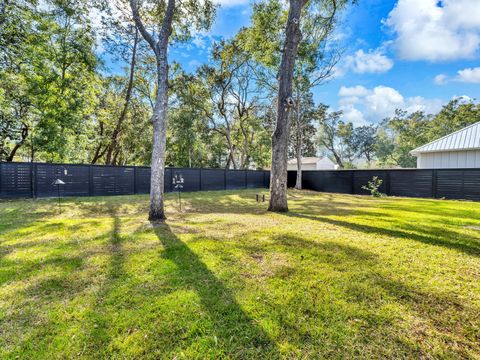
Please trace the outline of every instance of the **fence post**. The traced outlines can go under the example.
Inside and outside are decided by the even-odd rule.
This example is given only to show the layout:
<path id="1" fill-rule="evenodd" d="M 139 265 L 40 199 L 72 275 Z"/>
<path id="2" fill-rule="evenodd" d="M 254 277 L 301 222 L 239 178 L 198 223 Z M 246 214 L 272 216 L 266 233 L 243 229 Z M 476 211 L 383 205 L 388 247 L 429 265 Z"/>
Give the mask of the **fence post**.
<path id="1" fill-rule="evenodd" d="M 136 194 L 137 194 L 137 167 L 135 166 L 133 166 L 133 170 L 134 184 L 134 189 L 133 193 Z"/>
<path id="2" fill-rule="evenodd" d="M 354 180 L 355 174 L 356 173 L 352 170 L 350 170 L 351 178 L 351 194 L 355 194 L 355 188 L 354 184 L 355 178 Z"/>
<path id="3" fill-rule="evenodd" d="M 386 193 L 389 197 L 391 193 L 391 184 L 390 171 L 387 170 L 386 173 L 386 177 L 385 175 L 386 181 Z"/>
<path id="4" fill-rule="evenodd" d="M 34 199 L 37 198 L 38 187 L 37 180 L 37 164 L 35 163 L 33 163 L 32 176 L 32 182 L 33 186 L 32 193 Z"/>
<path id="5" fill-rule="evenodd" d="M 30 173 L 30 188 L 31 198 L 34 198 L 34 189 L 33 191 L 34 186 L 33 181 L 34 183 L 33 174 L 33 163 L 31 162 L 29 163 Z"/>
<path id="6" fill-rule="evenodd" d="M 437 170 L 432 170 L 432 196 L 433 198 L 437 198 Z"/>
<path id="7" fill-rule="evenodd" d="M 90 165 L 89 168 L 89 178 L 88 182 L 89 186 L 89 196 L 93 196 L 93 165 Z"/>
<path id="8" fill-rule="evenodd" d="M 225 167 L 224 172 L 224 189 L 227 190 L 227 170 Z"/>

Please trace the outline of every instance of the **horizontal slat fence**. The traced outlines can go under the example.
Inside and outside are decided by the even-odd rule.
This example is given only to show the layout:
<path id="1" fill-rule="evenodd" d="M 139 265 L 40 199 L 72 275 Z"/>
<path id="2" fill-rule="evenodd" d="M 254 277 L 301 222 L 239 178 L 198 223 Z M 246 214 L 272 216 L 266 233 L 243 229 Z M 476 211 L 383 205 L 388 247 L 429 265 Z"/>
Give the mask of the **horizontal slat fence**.
<path id="1" fill-rule="evenodd" d="M 457 199 L 480 201 L 480 169 L 392 169 L 386 170 L 382 169 L 374 170 L 334 170 L 302 171 L 302 188 L 323 192 L 329 192 L 366 195 L 368 191 L 362 188 L 375 176 L 383 181 L 379 191 L 391 196 Z M 288 171 L 288 187 L 294 187 L 296 180 L 296 171 Z"/>
<path id="2" fill-rule="evenodd" d="M 52 184 L 57 178 L 66 183 L 59 186 L 60 196 L 97 196 L 145 194 L 150 192 L 150 168 L 141 166 L 117 166 L 35 163 L 1 162 L 0 167 L 0 198 L 57 197 L 57 186 Z M 181 174 L 184 179 L 183 191 L 198 191 L 251 188 L 264 188 L 269 186 L 269 171 L 187 168 L 166 168 L 165 175 L 165 192 L 175 191 L 172 187 L 172 177 Z"/>
<path id="3" fill-rule="evenodd" d="M 98 196 L 140 194 L 150 193 L 150 168 L 139 166 L 117 166 L 2 162 L 0 166 L 0 198 L 57 197 L 57 187 L 51 184 L 58 178 L 66 183 L 60 186 L 60 196 Z M 353 194 L 369 194 L 362 187 L 375 176 L 383 180 L 380 191 L 391 196 L 458 199 L 480 201 L 480 169 L 396 169 L 388 170 L 380 169 L 378 170 L 365 170 L 303 171 L 303 188 L 317 191 Z M 165 172 L 165 192 L 172 192 L 172 177 L 180 173 L 185 179 L 183 191 L 198 191 L 251 188 L 265 188 L 269 186 L 269 171 L 186 168 L 167 168 Z M 294 187 L 296 178 L 296 171 L 288 171 L 288 187 Z"/>

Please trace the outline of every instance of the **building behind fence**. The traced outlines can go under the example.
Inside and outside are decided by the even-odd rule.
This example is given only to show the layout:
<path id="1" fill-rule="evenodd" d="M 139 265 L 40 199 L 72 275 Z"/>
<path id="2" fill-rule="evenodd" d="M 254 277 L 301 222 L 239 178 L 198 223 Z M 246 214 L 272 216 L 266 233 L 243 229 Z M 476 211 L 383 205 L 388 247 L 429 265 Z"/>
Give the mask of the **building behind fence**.
<path id="1" fill-rule="evenodd" d="M 382 184 L 379 190 L 383 193 L 392 196 L 457 199 L 480 201 L 480 169 L 473 169 L 422 169 L 360 170 L 314 171 L 306 171 L 302 172 L 303 179 L 302 184 L 303 188 L 317 191 L 366 195 L 370 192 L 362 188 L 375 176 L 382 180 Z M 296 178 L 296 172 L 288 172 L 288 187 L 294 187 Z"/>
<path id="2" fill-rule="evenodd" d="M 60 196 L 98 196 L 144 194 L 149 193 L 150 189 L 150 167 L 137 166 L 76 165 L 70 164 L 26 163 L 2 162 L 0 166 L 0 198 L 41 197 L 52 197 L 57 196 L 57 187 L 52 184 L 56 179 L 60 179 L 66 184 L 59 186 Z M 180 173 L 185 180 L 182 191 L 198 191 L 255 188 L 269 187 L 269 171 L 184 168 L 166 168 L 165 175 L 165 192 L 172 192 L 172 177 Z"/>

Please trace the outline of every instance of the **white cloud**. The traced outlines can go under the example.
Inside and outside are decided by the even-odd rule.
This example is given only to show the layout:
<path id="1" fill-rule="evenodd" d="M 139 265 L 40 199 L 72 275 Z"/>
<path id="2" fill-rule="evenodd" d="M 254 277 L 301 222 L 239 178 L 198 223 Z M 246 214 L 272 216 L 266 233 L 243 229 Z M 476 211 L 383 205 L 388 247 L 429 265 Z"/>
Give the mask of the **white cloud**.
<path id="1" fill-rule="evenodd" d="M 442 74 L 437 75 L 434 79 L 435 84 L 439 85 L 443 85 L 449 82 L 459 82 L 475 84 L 480 84 L 480 66 L 475 68 L 467 68 L 458 71 L 456 76 L 449 76 Z"/>
<path id="2" fill-rule="evenodd" d="M 457 80 L 462 82 L 480 84 L 480 67 L 475 67 L 477 68 L 468 68 L 458 71 L 458 73 Z"/>
<path id="3" fill-rule="evenodd" d="M 392 60 L 382 53 L 380 49 L 373 50 L 371 49 L 365 52 L 361 49 L 356 51 L 354 55 L 347 56 L 345 60 L 345 66 L 353 71 L 353 72 L 361 74 L 366 73 L 383 73 L 388 71 L 392 68 L 394 64 L 393 60 Z"/>
<path id="4" fill-rule="evenodd" d="M 415 96 L 417 97 L 412 97 L 408 98 L 405 104 L 405 108 L 404 108 L 407 112 L 411 112 L 422 111 L 428 114 L 432 114 L 436 113 L 441 110 L 443 102 L 439 99 L 426 99 L 420 96 Z"/>
<path id="5" fill-rule="evenodd" d="M 434 77 L 434 83 L 438 85 L 443 85 L 447 83 L 448 81 L 448 76 L 444 74 L 440 74 Z"/>
<path id="6" fill-rule="evenodd" d="M 379 86 L 369 89 L 362 86 L 356 86 L 354 87 L 342 87 L 339 92 L 340 99 L 339 102 L 339 109 L 344 111 L 344 121 L 350 121 L 356 125 L 361 125 L 370 122 L 374 123 L 380 121 L 385 118 L 393 116 L 396 109 L 403 109 L 409 112 L 419 111 L 423 111 L 427 113 L 436 113 L 441 109 L 442 101 L 438 99 L 426 99 L 419 96 L 406 98 L 397 90 L 393 88 L 385 86 Z"/>
<path id="7" fill-rule="evenodd" d="M 203 49 L 207 47 L 207 42 L 204 36 L 203 36 L 199 34 L 195 34 L 191 41 L 196 47 Z"/>
<path id="8" fill-rule="evenodd" d="M 386 25 L 390 27 L 396 34 L 396 38 L 393 43 L 400 57 L 409 60 L 418 60 L 439 61 L 472 58 L 476 56 L 480 47 L 480 9 L 479 0 L 398 0 L 398 2 L 385 21 Z"/>
<path id="9" fill-rule="evenodd" d="M 365 103 L 369 111 L 374 114 L 384 117 L 391 115 L 394 110 L 403 106 L 404 104 L 404 99 L 402 95 L 396 90 L 390 87 L 380 86 L 376 86 L 365 98 Z"/>
<path id="10" fill-rule="evenodd" d="M 339 91 L 339 96 L 344 97 L 351 97 L 364 96 L 368 95 L 369 91 L 369 90 L 362 86 L 358 85 L 359 86 L 349 87 L 342 86 Z"/>
<path id="11" fill-rule="evenodd" d="M 368 125 L 369 123 L 365 118 L 362 112 L 357 109 L 352 105 L 346 105 L 348 106 L 344 106 L 340 109 L 343 111 L 343 120 L 346 122 L 350 122 L 355 126 L 359 126 Z"/>

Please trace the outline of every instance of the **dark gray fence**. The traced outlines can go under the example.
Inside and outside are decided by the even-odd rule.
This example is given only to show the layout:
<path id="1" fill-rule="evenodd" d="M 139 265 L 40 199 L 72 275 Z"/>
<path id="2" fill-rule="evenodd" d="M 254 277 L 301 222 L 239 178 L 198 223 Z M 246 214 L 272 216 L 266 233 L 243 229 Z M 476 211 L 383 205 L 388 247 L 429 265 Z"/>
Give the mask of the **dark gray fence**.
<path id="1" fill-rule="evenodd" d="M 0 198 L 41 197 L 48 197 L 57 196 L 57 187 L 51 184 L 57 179 L 61 179 L 66 184 L 59 187 L 61 196 L 97 196 L 143 194 L 150 192 L 150 168 L 138 166 L 118 166 L 30 163 L 22 163 L 2 162 L 0 166 Z M 165 192 L 172 192 L 172 175 L 181 174 L 185 180 L 183 191 L 197 191 L 269 187 L 269 171 L 211 169 L 189 168 L 166 168 L 165 175 Z"/>
<path id="2" fill-rule="evenodd" d="M 402 169 L 380 170 L 347 170 L 325 171 L 303 171 L 302 175 L 303 179 L 302 188 L 316 191 L 366 195 L 370 193 L 362 187 L 375 176 L 383 181 L 380 188 L 381 192 L 391 196 L 457 199 L 480 201 L 480 169 Z M 288 187 L 294 187 L 296 178 L 296 171 L 290 171 L 288 175 Z"/>

